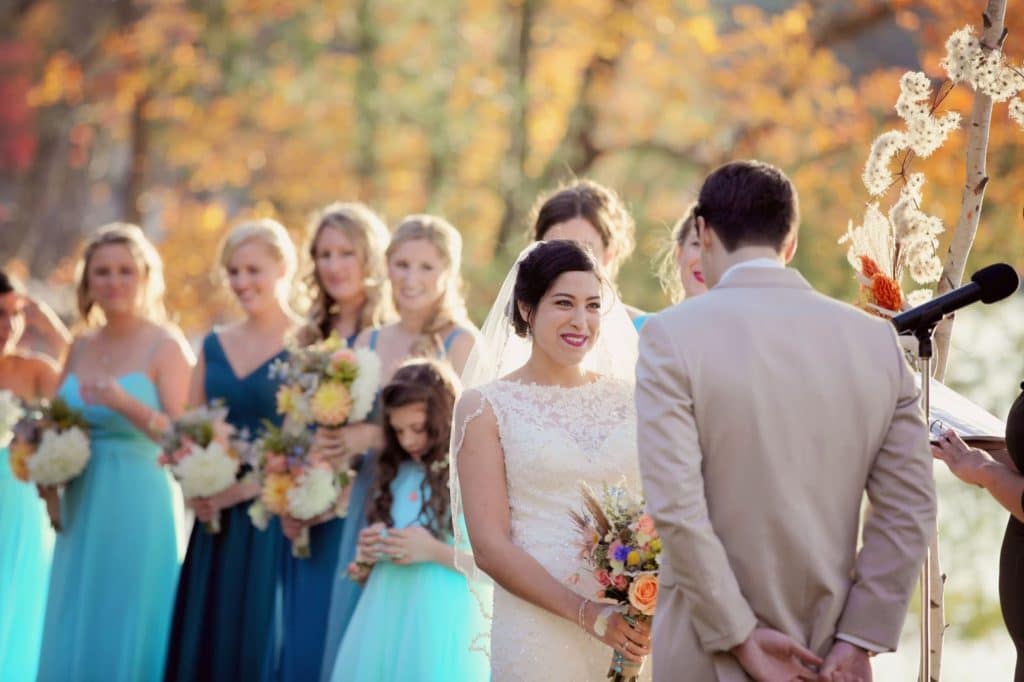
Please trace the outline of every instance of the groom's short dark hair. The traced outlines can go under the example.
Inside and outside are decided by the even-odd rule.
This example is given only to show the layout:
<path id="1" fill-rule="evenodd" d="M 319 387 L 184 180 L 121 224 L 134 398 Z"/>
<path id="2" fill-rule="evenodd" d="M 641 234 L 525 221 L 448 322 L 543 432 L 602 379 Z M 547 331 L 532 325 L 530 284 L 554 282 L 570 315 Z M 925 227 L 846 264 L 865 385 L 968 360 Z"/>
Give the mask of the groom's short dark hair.
<path id="1" fill-rule="evenodd" d="M 718 236 L 726 250 L 731 252 L 744 245 L 770 246 L 781 251 L 788 236 L 799 221 L 799 209 L 796 191 L 791 181 L 780 169 L 760 161 L 738 161 L 723 165 L 707 176 L 701 188 L 695 212 Z"/>

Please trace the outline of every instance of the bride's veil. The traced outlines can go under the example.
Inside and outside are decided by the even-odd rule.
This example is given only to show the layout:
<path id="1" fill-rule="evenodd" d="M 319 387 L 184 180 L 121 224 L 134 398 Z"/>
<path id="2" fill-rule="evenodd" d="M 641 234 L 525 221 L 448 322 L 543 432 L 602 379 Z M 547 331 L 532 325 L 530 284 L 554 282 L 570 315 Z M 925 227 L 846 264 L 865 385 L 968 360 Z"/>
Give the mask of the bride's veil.
<path id="1" fill-rule="evenodd" d="M 461 375 L 463 389 L 467 391 L 456 405 L 451 434 L 449 480 L 456 552 L 455 567 L 466 576 L 470 589 L 480 608 L 480 625 L 474 639 L 472 649 L 489 654 L 493 587 L 489 577 L 478 568 L 472 558 L 470 545 L 463 522 L 463 510 L 458 474 L 458 462 L 467 426 L 485 410 L 484 398 L 480 392 L 470 390 L 484 386 L 510 373 L 524 365 L 531 355 L 531 340 L 516 335 L 512 323 L 513 295 L 520 264 L 528 254 L 545 242 L 536 242 L 522 251 L 505 279 L 481 329 L 480 334 Z M 582 363 L 588 371 L 633 383 L 638 352 L 638 334 L 625 308 L 611 284 L 603 287 L 601 327 L 597 339 Z"/>

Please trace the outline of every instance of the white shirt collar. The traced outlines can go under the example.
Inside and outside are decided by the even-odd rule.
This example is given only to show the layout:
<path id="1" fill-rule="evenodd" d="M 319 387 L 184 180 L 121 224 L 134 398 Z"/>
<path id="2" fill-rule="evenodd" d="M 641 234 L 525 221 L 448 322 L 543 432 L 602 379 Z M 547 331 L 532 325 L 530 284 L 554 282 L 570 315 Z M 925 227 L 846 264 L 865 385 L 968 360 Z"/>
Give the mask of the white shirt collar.
<path id="1" fill-rule="evenodd" d="M 719 282 L 725 281 L 729 275 L 735 271 L 746 268 L 762 268 L 785 269 L 786 265 L 777 259 L 769 258 L 757 258 L 739 262 L 729 267 L 722 275 L 719 279 Z"/>

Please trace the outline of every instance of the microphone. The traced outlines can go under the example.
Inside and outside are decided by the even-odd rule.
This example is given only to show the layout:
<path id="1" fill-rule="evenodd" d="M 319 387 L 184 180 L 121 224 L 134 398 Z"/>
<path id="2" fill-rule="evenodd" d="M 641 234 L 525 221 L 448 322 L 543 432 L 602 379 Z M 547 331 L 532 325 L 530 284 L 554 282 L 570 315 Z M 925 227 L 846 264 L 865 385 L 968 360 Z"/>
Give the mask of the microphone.
<path id="1" fill-rule="evenodd" d="M 1002 300 L 1010 296 L 1019 288 L 1020 279 L 1015 269 L 1007 263 L 996 263 L 983 268 L 971 275 L 971 282 L 923 304 L 892 317 L 891 321 L 899 333 L 930 328 L 949 313 L 978 301 L 988 304 Z"/>

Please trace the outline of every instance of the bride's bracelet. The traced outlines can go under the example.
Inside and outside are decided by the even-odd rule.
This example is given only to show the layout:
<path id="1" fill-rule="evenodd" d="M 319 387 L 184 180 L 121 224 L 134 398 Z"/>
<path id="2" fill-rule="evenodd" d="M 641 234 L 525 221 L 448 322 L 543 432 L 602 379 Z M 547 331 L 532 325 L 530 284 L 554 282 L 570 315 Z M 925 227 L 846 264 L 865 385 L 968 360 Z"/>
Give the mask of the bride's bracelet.
<path id="1" fill-rule="evenodd" d="M 590 600 L 585 597 L 581 598 L 580 605 L 578 611 L 577 621 L 580 628 L 586 631 L 587 629 L 584 623 L 584 618 L 586 606 L 590 603 Z"/>

